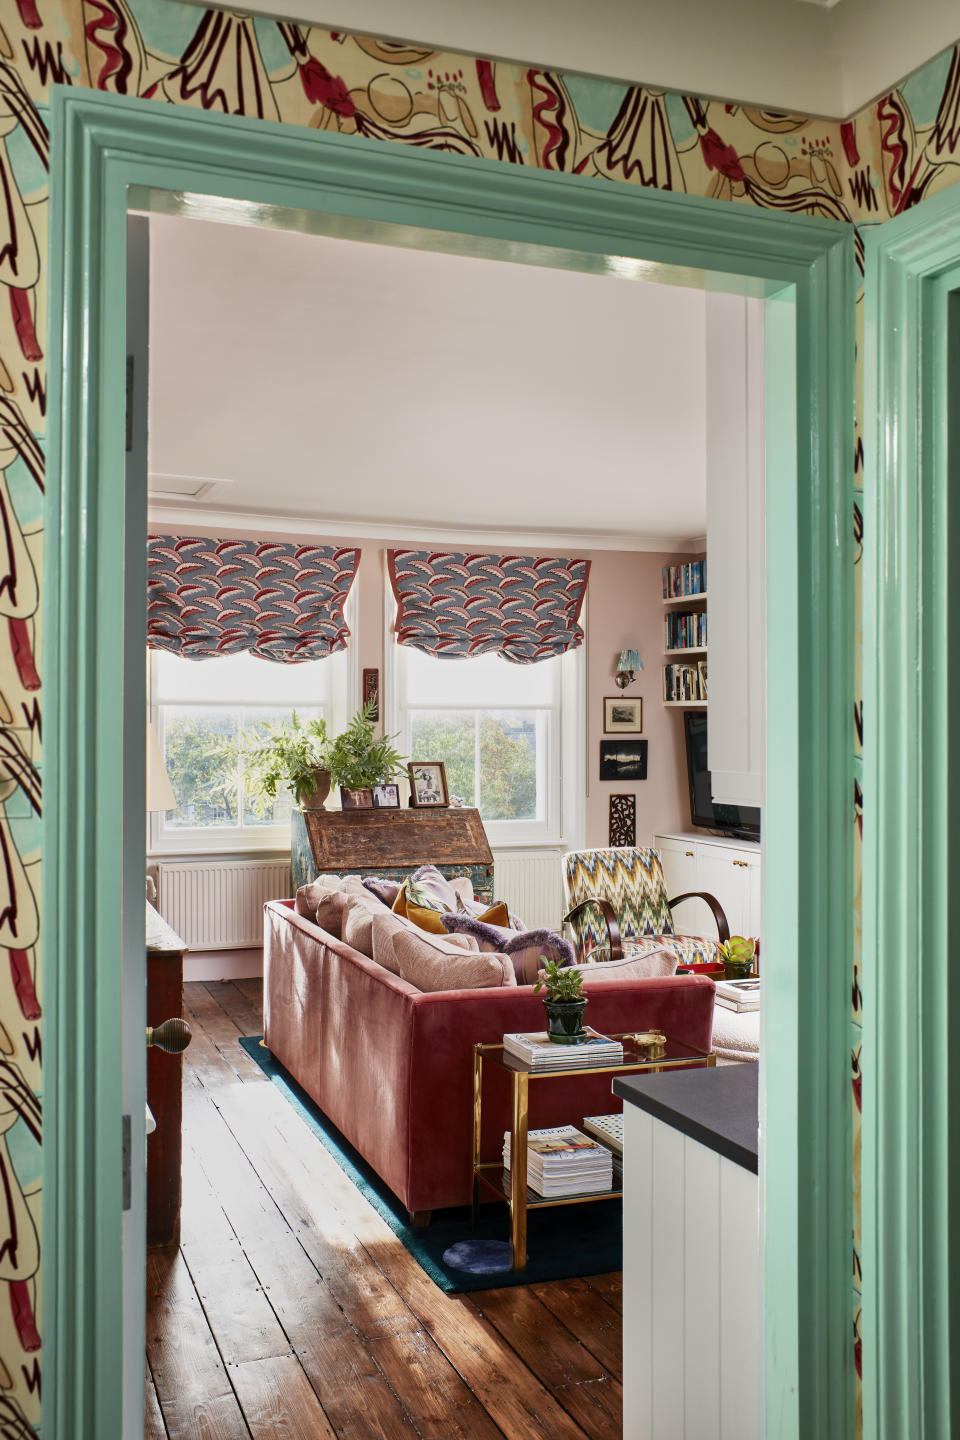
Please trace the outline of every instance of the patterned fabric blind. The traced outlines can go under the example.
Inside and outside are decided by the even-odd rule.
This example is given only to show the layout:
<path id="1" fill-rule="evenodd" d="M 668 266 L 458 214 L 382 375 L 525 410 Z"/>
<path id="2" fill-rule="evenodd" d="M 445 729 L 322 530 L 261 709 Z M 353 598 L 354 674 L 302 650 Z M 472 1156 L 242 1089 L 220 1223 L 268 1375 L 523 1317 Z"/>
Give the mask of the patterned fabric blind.
<path id="1" fill-rule="evenodd" d="M 245 651 L 270 660 L 295 663 L 322 658 L 344 648 L 350 633 L 344 618 L 344 605 L 355 575 L 360 553 L 357 548 L 154 535 L 148 538 L 148 646 L 199 659 Z"/>
<path id="2" fill-rule="evenodd" d="M 584 639 L 579 620 L 590 568 L 589 560 L 417 550 L 389 550 L 389 572 L 398 607 L 396 641 L 435 656 L 463 657 L 493 652 L 520 664 L 537 662 L 580 646 Z"/>

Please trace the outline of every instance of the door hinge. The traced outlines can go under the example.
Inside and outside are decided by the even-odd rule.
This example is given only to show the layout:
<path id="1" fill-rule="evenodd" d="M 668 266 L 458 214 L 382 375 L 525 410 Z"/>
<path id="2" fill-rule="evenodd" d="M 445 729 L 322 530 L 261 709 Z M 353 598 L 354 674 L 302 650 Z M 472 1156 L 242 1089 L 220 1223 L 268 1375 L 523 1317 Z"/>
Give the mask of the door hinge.
<path id="1" fill-rule="evenodd" d="M 131 1115 L 122 1115 L 122 1207 L 123 1211 L 131 1210 L 132 1200 L 131 1131 Z"/>

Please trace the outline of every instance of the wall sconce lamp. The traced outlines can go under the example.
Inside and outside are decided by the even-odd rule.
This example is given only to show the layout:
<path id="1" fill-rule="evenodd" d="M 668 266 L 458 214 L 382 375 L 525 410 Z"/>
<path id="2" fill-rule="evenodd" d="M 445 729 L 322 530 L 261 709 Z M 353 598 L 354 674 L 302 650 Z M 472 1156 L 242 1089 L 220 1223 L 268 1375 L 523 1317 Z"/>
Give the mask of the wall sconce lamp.
<path id="1" fill-rule="evenodd" d="M 637 672 L 644 669 L 643 662 L 637 650 L 622 650 L 619 655 L 616 669 L 615 682 L 619 688 L 623 689 L 635 680 Z"/>

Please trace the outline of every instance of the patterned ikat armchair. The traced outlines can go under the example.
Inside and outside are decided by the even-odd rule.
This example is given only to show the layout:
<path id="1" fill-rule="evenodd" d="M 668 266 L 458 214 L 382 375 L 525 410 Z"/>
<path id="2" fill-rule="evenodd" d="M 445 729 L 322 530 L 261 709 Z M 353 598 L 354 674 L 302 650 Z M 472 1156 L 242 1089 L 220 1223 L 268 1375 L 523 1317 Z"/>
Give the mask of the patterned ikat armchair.
<path id="1" fill-rule="evenodd" d="M 623 954 L 640 954 L 660 947 L 676 949 L 680 966 L 722 963 L 718 944 L 730 937 L 728 923 L 719 902 L 712 896 L 698 891 L 668 900 L 659 853 L 651 848 L 609 848 L 567 853 L 563 859 L 565 892 L 568 911 L 564 922 L 570 924 L 581 961 L 601 961 L 619 958 Z M 701 898 L 710 906 L 717 924 L 718 940 L 676 935 L 670 907 L 690 898 Z"/>

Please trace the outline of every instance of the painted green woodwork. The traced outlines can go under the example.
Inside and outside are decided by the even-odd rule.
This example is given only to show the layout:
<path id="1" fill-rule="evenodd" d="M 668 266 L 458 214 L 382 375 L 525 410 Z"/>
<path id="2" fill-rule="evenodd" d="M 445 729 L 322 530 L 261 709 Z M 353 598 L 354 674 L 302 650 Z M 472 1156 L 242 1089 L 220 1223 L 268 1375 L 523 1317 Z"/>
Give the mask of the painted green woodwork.
<path id="1" fill-rule="evenodd" d="M 848 1004 L 851 940 L 852 499 L 850 466 L 853 371 L 852 232 L 836 223 L 436 152 L 59 88 L 53 94 L 51 353 L 63 357 L 51 376 L 48 535 L 58 554 L 47 570 L 45 634 L 49 769 L 45 853 L 57 881 L 44 887 L 50 1126 L 45 1154 L 45 1432 L 56 1440 L 119 1435 L 120 1071 L 118 1042 L 123 941 L 137 947 L 136 923 L 121 924 L 117 884 L 125 865 L 142 876 L 143 832 L 126 828 L 121 808 L 123 719 L 142 734 L 143 677 L 121 666 L 126 613 L 123 574 L 124 245 L 127 201 L 189 215 L 308 229 L 579 269 L 664 277 L 662 267 L 686 267 L 714 287 L 772 296 L 792 286 L 796 309 L 796 464 L 784 460 L 793 429 L 768 427 L 778 484 L 770 542 L 768 622 L 776 656 L 770 680 L 768 760 L 783 802 L 771 808 L 765 838 L 766 954 L 796 957 L 802 935 L 802 964 L 778 966 L 778 984 L 767 988 L 765 1080 L 766 1432 L 783 1440 L 849 1434 L 852 1386 Z"/>
<path id="2" fill-rule="evenodd" d="M 866 552 L 864 662 L 865 723 L 864 734 L 864 953 L 875 967 L 863 1030 L 863 1197 L 864 1433 L 879 1440 L 946 1440 L 951 1433 L 951 1350 L 958 1338 L 956 1270 L 959 1185 L 947 1157 L 960 1155 L 960 1075 L 950 1049 L 960 1021 L 960 990 L 949 940 L 959 921 L 950 836 L 958 811 L 958 783 L 949 755 L 960 739 L 960 695 L 951 655 L 956 626 L 951 560 L 960 553 L 958 390 L 960 386 L 960 195 L 951 189 L 866 235 L 866 365 L 867 423 L 866 532 L 877 537 Z"/>

